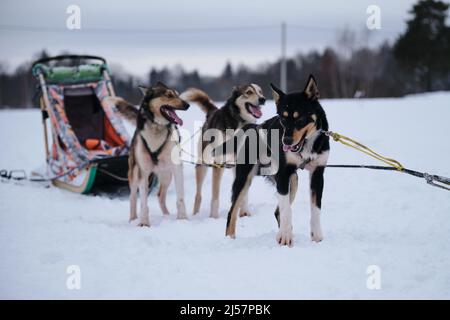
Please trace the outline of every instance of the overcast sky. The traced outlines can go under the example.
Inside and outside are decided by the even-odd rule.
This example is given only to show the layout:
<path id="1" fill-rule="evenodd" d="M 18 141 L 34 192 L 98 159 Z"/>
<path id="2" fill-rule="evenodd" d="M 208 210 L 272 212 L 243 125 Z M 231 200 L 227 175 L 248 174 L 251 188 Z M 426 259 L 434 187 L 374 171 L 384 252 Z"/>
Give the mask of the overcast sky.
<path id="1" fill-rule="evenodd" d="M 112 63 L 119 64 L 132 73 L 142 76 L 152 67 L 172 66 L 179 64 L 188 70 L 197 69 L 204 74 L 218 75 L 227 60 L 236 65 L 242 62 L 254 66 L 266 61 L 274 61 L 280 54 L 280 31 L 278 27 L 284 20 L 288 25 L 288 54 L 313 49 L 322 49 L 326 46 L 335 46 L 338 31 L 346 26 L 362 34 L 366 29 L 367 7 L 373 3 L 381 8 L 381 30 L 369 32 L 369 44 L 374 46 L 384 39 L 393 40 L 404 30 L 408 12 L 415 1 L 405 0 L 323 0 L 307 1 L 283 0 L 255 1 L 233 0 L 220 1 L 192 0 L 187 1 L 179 0 L 150 1 L 136 0 L 117 1 L 95 0 L 34 0 L 0 0 L 0 61 L 11 70 L 23 61 L 31 59 L 32 54 L 45 48 L 53 55 L 64 50 L 79 53 L 102 55 Z M 67 30 L 66 25 L 66 7 L 76 3 L 81 9 L 81 30 Z"/>

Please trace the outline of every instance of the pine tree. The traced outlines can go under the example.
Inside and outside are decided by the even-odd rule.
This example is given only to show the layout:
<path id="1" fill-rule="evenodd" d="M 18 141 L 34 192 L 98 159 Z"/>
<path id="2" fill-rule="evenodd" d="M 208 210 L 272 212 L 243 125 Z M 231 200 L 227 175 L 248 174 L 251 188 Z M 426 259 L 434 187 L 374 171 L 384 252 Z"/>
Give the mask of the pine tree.
<path id="1" fill-rule="evenodd" d="M 400 65 L 402 66 L 412 79 L 417 80 L 422 90 L 430 91 L 435 89 L 436 80 L 446 78 L 450 69 L 450 29 L 445 22 L 449 5 L 441 1 L 431 0 L 422 0 L 415 4 L 410 12 L 414 16 L 407 23 L 407 29 L 405 33 L 399 37 L 394 47 L 394 53 Z"/>

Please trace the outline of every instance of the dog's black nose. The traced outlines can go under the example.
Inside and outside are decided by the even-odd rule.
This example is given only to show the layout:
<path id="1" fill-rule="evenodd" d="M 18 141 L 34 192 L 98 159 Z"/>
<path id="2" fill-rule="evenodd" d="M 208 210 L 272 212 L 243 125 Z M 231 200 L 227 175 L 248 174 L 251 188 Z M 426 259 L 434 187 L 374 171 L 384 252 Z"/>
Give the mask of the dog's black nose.
<path id="1" fill-rule="evenodd" d="M 294 141 L 292 137 L 285 137 L 287 136 L 283 137 L 283 144 L 288 145 L 288 146 L 292 145 Z"/>
<path id="2" fill-rule="evenodd" d="M 185 102 L 184 103 L 184 109 L 186 110 L 190 107 L 189 103 Z"/>
<path id="3" fill-rule="evenodd" d="M 264 105 L 266 100 L 266 99 L 261 97 L 260 99 L 259 97 L 259 103 L 260 105 Z"/>

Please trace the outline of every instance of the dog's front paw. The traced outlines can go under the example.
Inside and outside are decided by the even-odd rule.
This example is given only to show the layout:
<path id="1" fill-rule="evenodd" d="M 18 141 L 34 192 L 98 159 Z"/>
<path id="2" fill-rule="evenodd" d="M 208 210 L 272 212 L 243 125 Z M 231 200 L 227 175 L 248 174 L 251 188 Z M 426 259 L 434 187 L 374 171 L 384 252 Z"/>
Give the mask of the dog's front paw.
<path id="1" fill-rule="evenodd" d="M 211 211 L 210 214 L 210 218 L 218 219 L 220 216 L 219 217 L 219 212 L 217 211 Z"/>
<path id="2" fill-rule="evenodd" d="M 218 200 L 212 200 L 211 203 L 210 211 L 210 215 L 208 215 L 212 218 L 216 218 L 215 219 L 219 218 L 219 204 Z"/>
<path id="3" fill-rule="evenodd" d="M 138 225 L 138 227 L 150 227 L 150 223 L 148 221 L 146 222 L 140 222 Z"/>
<path id="4" fill-rule="evenodd" d="M 241 217 L 247 217 L 245 216 L 249 217 L 252 216 L 252 213 L 247 209 L 245 210 L 240 210 L 239 215 Z"/>
<path id="5" fill-rule="evenodd" d="M 131 215 L 130 213 L 129 223 L 130 223 L 135 220 L 137 219 L 137 215 Z"/>
<path id="6" fill-rule="evenodd" d="M 182 219 L 188 219 L 187 214 L 184 212 L 178 212 L 177 215 L 177 219 L 181 220 Z"/>
<path id="7" fill-rule="evenodd" d="M 276 237 L 278 243 L 283 246 L 287 245 L 287 246 L 291 247 L 293 244 L 293 234 L 292 230 L 279 230 L 279 231 Z"/>
<path id="8" fill-rule="evenodd" d="M 231 231 L 229 234 L 227 230 L 226 237 L 227 237 L 231 239 L 235 239 L 236 237 L 235 233 L 231 233 Z"/>
<path id="9" fill-rule="evenodd" d="M 185 203 L 184 204 L 184 200 L 180 199 L 178 200 L 177 201 L 177 219 L 187 219 Z"/>
<path id="10" fill-rule="evenodd" d="M 320 242 L 324 239 L 321 229 L 316 229 L 311 231 L 311 240 L 315 242 Z"/>

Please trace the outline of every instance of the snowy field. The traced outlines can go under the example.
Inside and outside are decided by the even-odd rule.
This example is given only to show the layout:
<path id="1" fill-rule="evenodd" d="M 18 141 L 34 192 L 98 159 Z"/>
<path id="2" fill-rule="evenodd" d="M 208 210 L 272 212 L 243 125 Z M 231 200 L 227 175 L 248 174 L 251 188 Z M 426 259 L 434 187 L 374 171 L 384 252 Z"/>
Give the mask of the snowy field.
<path id="1" fill-rule="evenodd" d="M 0 182 L 0 298 L 51 298 L 74 299 L 86 298 L 215 299 L 347 299 L 450 298 L 450 193 L 427 185 L 423 180 L 395 172 L 331 168 L 326 170 L 322 220 L 325 239 L 319 244 L 311 242 L 309 236 L 309 204 L 306 172 L 300 172 L 300 187 L 293 211 L 295 242 L 292 248 L 278 246 L 275 240 L 277 227 L 273 214 L 276 203 L 275 190 L 261 178 L 256 178 L 250 190 L 250 203 L 254 216 L 238 219 L 237 238 L 233 240 L 224 237 L 232 177 L 231 170 L 224 175 L 220 219 L 208 219 L 211 180 L 210 172 L 204 187 L 203 207 L 200 214 L 185 221 L 175 220 L 175 193 L 172 185 L 168 198 L 170 217 L 162 217 L 155 196 L 149 197 L 152 228 L 140 228 L 128 223 L 128 200 L 78 195 L 59 189 Z M 382 154 L 393 157 L 412 169 L 450 176 L 450 150 L 448 122 L 450 118 L 450 93 L 435 93 L 396 99 L 346 100 L 322 100 L 332 130 L 345 134 L 370 146 Z M 0 133 L 1 137 L 0 168 L 32 170 L 44 161 L 43 139 L 39 111 L 35 110 L 0 111 Z M 378 164 L 373 159 L 333 142 L 329 164 Z M 192 210 L 195 186 L 194 168 L 186 163 L 184 173 L 188 212 Z M 369 290 L 366 285 L 367 277 L 366 271 L 369 265 L 378 265 L 381 271 L 381 290 Z M 68 290 L 66 268 L 71 265 L 79 265 L 81 272 L 81 290 Z M 182 115 L 187 128 L 204 117 L 197 108 L 193 107 Z M 267 118 L 274 114 L 273 102 L 262 108 Z"/>

